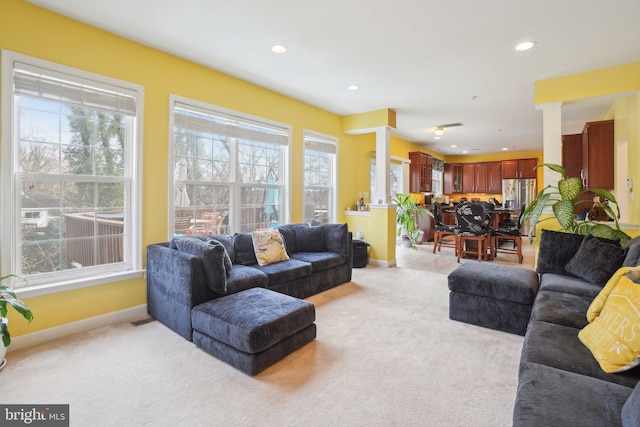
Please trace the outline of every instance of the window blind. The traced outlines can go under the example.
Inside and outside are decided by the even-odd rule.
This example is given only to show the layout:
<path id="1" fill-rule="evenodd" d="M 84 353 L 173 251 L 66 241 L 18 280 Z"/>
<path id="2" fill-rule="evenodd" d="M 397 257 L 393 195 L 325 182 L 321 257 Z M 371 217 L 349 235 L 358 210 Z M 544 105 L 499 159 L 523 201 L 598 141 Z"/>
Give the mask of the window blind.
<path id="1" fill-rule="evenodd" d="M 175 114 L 174 119 L 174 123 L 175 127 L 229 137 L 269 143 L 280 145 L 288 145 L 289 137 L 287 129 L 273 125 L 253 121 L 247 118 L 237 117 L 219 112 L 214 112 L 201 109 L 197 107 L 176 102 L 174 110 Z"/>
<path id="2" fill-rule="evenodd" d="M 304 145 L 305 149 L 323 153 L 336 154 L 337 149 L 336 139 L 331 137 L 326 137 L 308 132 L 304 132 Z"/>
<path id="3" fill-rule="evenodd" d="M 98 82 L 82 78 L 74 75 L 72 79 L 64 73 L 15 61 L 14 66 L 14 94 L 48 99 L 67 104 L 100 109 L 130 115 L 136 115 L 136 95 L 133 91 L 115 86 L 102 84 Z"/>

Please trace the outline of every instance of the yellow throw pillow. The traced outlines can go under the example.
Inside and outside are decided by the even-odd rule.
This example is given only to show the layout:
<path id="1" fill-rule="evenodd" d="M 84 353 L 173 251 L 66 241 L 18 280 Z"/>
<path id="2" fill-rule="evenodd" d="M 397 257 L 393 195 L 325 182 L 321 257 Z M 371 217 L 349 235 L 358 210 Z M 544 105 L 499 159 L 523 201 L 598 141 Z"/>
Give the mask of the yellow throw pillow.
<path id="1" fill-rule="evenodd" d="M 581 330 L 578 336 L 582 343 L 589 349 L 604 371 L 608 373 L 621 372 L 632 368 L 640 364 L 640 285 L 635 283 L 627 276 L 623 275 L 608 296 L 599 314 L 591 323 Z"/>
<path id="2" fill-rule="evenodd" d="M 269 229 L 267 230 L 260 230 L 252 232 L 252 237 L 255 254 L 259 265 L 263 266 L 281 261 L 285 261 L 290 259 L 285 249 L 283 240 L 278 229 Z"/>
<path id="3" fill-rule="evenodd" d="M 596 297 L 592 302 L 589 307 L 587 313 L 587 320 L 591 322 L 599 315 L 606 301 L 608 296 L 618 283 L 621 277 L 626 274 L 630 267 L 620 267 L 616 272 L 607 282 L 605 286 Z"/>

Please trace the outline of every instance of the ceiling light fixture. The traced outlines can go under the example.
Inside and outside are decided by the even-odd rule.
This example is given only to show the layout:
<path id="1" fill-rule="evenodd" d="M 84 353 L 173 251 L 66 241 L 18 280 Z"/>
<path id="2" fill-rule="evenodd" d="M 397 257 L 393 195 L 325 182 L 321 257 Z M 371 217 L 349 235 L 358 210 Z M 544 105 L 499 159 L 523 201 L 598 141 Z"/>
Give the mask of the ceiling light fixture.
<path id="1" fill-rule="evenodd" d="M 347 89 L 351 91 L 355 91 L 359 89 L 359 86 L 354 84 L 347 86 Z"/>
<path id="2" fill-rule="evenodd" d="M 437 140 L 440 140 L 441 139 L 440 136 L 435 136 L 436 141 Z"/>
<path id="3" fill-rule="evenodd" d="M 282 54 L 286 52 L 287 52 L 287 48 L 285 46 L 281 45 L 273 45 L 271 48 L 271 49 L 273 53 Z"/>
<path id="4" fill-rule="evenodd" d="M 435 134 L 438 136 L 442 135 L 444 132 L 444 128 L 442 127 L 436 127 L 434 130 Z"/>
<path id="5" fill-rule="evenodd" d="M 522 42 L 517 45 L 516 44 L 515 50 L 520 51 L 524 51 L 528 50 L 532 48 L 536 45 L 536 42 L 534 41 L 524 41 L 526 42 Z"/>
<path id="6" fill-rule="evenodd" d="M 504 151 L 508 151 L 508 148 L 506 147 L 504 147 L 500 150 Z"/>

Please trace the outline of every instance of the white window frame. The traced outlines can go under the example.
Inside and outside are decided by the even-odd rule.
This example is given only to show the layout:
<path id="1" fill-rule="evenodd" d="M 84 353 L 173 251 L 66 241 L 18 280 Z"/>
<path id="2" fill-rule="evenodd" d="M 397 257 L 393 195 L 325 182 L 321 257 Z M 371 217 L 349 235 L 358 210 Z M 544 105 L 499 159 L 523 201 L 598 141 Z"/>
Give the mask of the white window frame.
<path id="1" fill-rule="evenodd" d="M 194 111 L 215 116 L 224 116 L 237 119 L 239 121 L 250 122 L 276 128 L 286 134 L 287 143 L 282 145 L 281 172 L 279 191 L 280 210 L 279 214 L 280 224 L 290 223 L 291 190 L 291 129 L 290 125 L 218 106 L 173 94 L 170 94 L 169 117 L 169 161 L 168 165 L 169 187 L 168 215 L 169 219 L 167 234 L 169 239 L 174 238 L 175 212 L 175 172 L 174 168 L 175 158 L 175 119 L 174 108 L 182 106 L 187 108 L 192 107 Z M 248 183 L 240 183 L 237 165 L 237 143 L 234 143 L 231 152 L 231 168 L 229 184 L 231 188 L 228 224 L 223 234 L 230 234 L 240 231 L 240 199 L 241 187 Z"/>
<path id="2" fill-rule="evenodd" d="M 337 162 L 339 139 L 330 135 L 305 129 L 303 131 L 303 175 L 305 174 L 304 165 L 304 158 L 307 150 L 319 151 L 332 155 L 330 168 L 331 167 L 330 177 L 331 181 L 322 186 L 329 190 L 329 198 L 328 203 L 332 208 L 327 212 L 328 216 L 328 222 L 333 223 L 337 221 L 338 179 L 337 174 Z M 305 180 L 303 176 L 303 184 L 301 203 L 302 203 L 303 221 L 306 221 L 305 214 Z"/>
<path id="3" fill-rule="evenodd" d="M 143 273 L 142 260 L 142 207 L 141 203 L 142 185 L 142 170 L 143 112 L 144 90 L 143 86 L 39 59 L 6 50 L 2 50 L 2 171 L 0 175 L 2 199 L 2 219 L 0 223 L 0 238 L 3 243 L 3 249 L 0 255 L 0 264 L 3 275 L 20 273 L 20 244 L 21 198 L 17 191 L 19 162 L 17 146 L 19 137 L 18 120 L 14 95 L 14 66 L 16 62 L 48 70 L 55 75 L 60 73 L 70 78 L 85 82 L 90 81 L 98 87 L 118 87 L 133 95 L 136 100 L 135 124 L 127 129 L 133 142 L 125 147 L 125 170 L 124 177 L 125 195 L 124 260 L 121 262 L 33 275 L 25 279 L 13 278 L 10 284 L 20 298 L 31 297 L 141 277 Z"/>

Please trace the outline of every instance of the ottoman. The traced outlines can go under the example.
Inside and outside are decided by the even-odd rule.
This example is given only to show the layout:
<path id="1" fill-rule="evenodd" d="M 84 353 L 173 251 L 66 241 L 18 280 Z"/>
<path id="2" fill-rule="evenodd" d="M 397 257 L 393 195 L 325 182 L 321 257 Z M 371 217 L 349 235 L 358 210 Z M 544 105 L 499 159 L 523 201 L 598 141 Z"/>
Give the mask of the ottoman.
<path id="1" fill-rule="evenodd" d="M 195 306 L 191 313 L 193 332 L 193 342 L 203 350 L 249 375 L 254 375 L 316 338 L 315 311 L 314 305 L 306 301 L 262 288 L 253 288 Z"/>
<path id="2" fill-rule="evenodd" d="M 531 270 L 488 263 L 464 263 L 448 275 L 449 299 L 449 315 L 450 319 L 524 336 L 530 318 L 532 307 L 539 285 L 538 274 Z"/>

